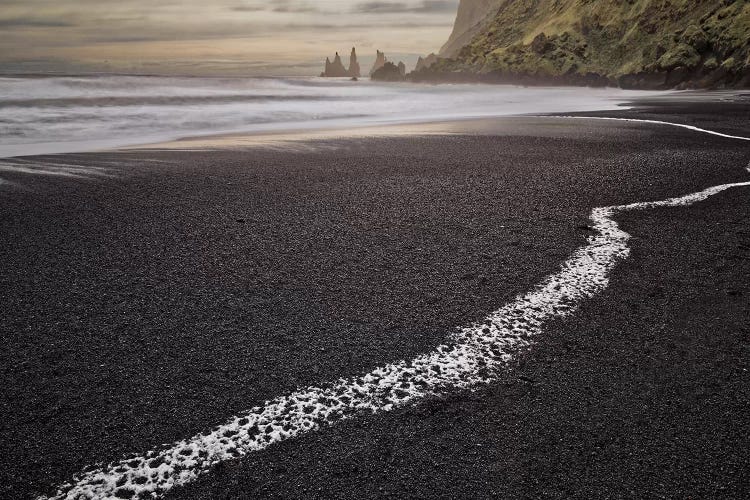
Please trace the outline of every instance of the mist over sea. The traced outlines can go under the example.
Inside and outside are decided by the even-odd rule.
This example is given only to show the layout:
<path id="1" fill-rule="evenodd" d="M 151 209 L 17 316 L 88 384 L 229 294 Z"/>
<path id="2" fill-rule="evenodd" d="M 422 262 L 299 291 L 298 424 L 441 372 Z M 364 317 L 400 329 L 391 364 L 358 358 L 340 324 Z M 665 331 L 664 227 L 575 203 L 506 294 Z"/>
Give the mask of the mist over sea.
<path id="1" fill-rule="evenodd" d="M 0 78 L 0 157 L 87 151 L 158 142 L 187 137 L 239 132 L 256 133 L 327 128 L 333 129 L 375 125 L 452 120 L 464 118 L 613 109 L 636 93 L 613 89 L 551 88 L 529 88 L 509 86 L 384 84 L 363 80 L 354 82 L 343 79 L 304 78 L 215 78 L 116 76 L 70 77 L 22 77 Z"/>

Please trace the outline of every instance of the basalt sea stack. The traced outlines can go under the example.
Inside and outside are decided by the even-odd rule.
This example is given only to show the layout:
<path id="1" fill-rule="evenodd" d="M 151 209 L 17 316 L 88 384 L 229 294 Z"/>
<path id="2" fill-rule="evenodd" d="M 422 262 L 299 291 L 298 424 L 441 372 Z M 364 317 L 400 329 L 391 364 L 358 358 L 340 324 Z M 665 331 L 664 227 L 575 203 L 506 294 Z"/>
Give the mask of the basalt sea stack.
<path id="1" fill-rule="evenodd" d="M 387 60 L 384 53 L 377 50 L 376 59 L 369 73 L 370 76 L 373 76 L 374 73 L 380 69 L 386 64 Z"/>
<path id="2" fill-rule="evenodd" d="M 357 78 L 361 76 L 360 66 L 358 62 L 355 48 L 353 46 L 350 56 L 349 69 L 345 68 L 337 51 L 333 62 L 332 63 L 328 57 L 326 59 L 324 72 L 321 73 L 320 77 L 346 77 Z"/>

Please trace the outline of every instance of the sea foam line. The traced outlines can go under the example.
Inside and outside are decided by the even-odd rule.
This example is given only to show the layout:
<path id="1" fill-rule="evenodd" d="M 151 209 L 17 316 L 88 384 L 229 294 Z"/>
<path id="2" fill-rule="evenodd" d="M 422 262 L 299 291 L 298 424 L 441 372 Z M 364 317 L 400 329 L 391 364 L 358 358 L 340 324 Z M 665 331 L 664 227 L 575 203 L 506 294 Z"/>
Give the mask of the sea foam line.
<path id="1" fill-rule="evenodd" d="M 309 387 L 277 398 L 237 416 L 208 432 L 103 466 L 94 466 L 78 474 L 71 482 L 61 485 L 51 499 L 155 498 L 175 487 L 191 482 L 220 462 L 235 459 L 304 433 L 359 415 L 389 411 L 424 398 L 462 389 L 470 389 L 496 380 L 514 357 L 531 343 L 533 337 L 540 334 L 547 320 L 568 316 L 577 310 L 584 301 L 607 287 L 609 273 L 619 261 L 628 257 L 630 235 L 621 229 L 613 218 L 616 212 L 691 205 L 732 187 L 750 186 L 750 181 L 714 186 L 698 192 L 665 200 L 594 208 L 591 213 L 594 235 L 563 264 L 558 272 L 545 278 L 533 291 L 523 295 L 491 314 L 483 321 L 461 329 L 433 351 L 408 361 L 400 361 L 377 368 L 362 376 L 342 379 L 320 387 Z M 682 125 L 664 123 L 722 136 L 726 135 Z"/>

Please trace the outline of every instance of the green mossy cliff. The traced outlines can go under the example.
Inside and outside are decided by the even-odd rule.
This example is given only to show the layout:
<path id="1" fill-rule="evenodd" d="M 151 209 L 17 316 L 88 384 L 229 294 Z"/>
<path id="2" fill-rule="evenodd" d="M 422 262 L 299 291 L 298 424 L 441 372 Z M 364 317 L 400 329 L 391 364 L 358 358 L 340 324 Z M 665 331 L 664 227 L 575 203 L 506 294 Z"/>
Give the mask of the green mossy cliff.
<path id="1" fill-rule="evenodd" d="M 452 59 L 441 59 L 429 68 L 409 75 L 414 80 L 477 80 L 522 83 L 549 83 L 603 85 L 617 85 L 628 88 L 675 88 L 750 87 L 750 0 L 498 0 L 491 9 L 480 30 Z"/>

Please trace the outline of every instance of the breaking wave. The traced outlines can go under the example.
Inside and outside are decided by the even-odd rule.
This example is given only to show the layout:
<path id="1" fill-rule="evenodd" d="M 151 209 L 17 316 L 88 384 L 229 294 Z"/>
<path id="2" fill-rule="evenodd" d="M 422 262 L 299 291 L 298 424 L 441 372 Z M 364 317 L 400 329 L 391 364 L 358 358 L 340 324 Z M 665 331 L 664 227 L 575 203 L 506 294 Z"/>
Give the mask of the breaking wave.
<path id="1" fill-rule="evenodd" d="M 0 157 L 84 151 L 158 142 L 187 137 L 239 132 L 256 133 L 324 128 L 336 128 L 538 113 L 557 113 L 613 109 L 637 93 L 613 89 L 527 88 L 510 86 L 382 84 L 364 80 L 353 82 L 343 79 L 301 78 L 213 78 L 117 76 L 21 78 L 0 78 Z"/>

